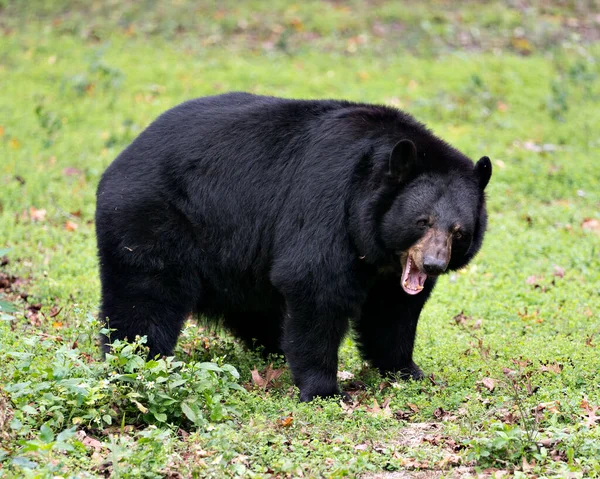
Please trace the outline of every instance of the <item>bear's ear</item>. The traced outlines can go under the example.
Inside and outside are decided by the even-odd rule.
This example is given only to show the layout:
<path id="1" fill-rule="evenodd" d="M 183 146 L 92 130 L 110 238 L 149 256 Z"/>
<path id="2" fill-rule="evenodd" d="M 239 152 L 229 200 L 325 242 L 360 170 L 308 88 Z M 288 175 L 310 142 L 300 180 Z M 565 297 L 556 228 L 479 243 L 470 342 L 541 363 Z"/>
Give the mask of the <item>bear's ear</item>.
<path id="1" fill-rule="evenodd" d="M 417 152 L 415 144 L 411 141 L 407 139 L 403 139 L 395 145 L 391 153 L 389 161 L 389 173 L 392 178 L 399 180 L 405 179 L 411 172 L 416 165 L 417 161 Z"/>
<path id="2" fill-rule="evenodd" d="M 480 189 L 484 190 L 488 183 L 491 177 L 492 171 L 492 165 L 488 156 L 484 156 L 475 164 L 474 171 L 478 181 Z"/>

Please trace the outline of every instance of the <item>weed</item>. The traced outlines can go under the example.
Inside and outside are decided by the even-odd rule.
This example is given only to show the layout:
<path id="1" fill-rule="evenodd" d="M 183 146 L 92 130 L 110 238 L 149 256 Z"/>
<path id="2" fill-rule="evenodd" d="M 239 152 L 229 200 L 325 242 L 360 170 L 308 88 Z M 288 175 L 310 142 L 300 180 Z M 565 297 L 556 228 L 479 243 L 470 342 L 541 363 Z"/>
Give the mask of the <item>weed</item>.
<path id="1" fill-rule="evenodd" d="M 43 143 L 44 148 L 49 148 L 53 144 L 56 133 L 62 128 L 62 122 L 56 112 L 48 111 L 44 105 L 44 97 L 38 97 L 37 102 L 38 102 L 35 108 L 35 112 L 40 128 L 44 131 L 45 137 Z"/>
<path id="2" fill-rule="evenodd" d="M 566 85 L 563 79 L 559 77 L 551 82 L 550 87 L 550 94 L 547 100 L 547 109 L 551 117 L 552 118 L 557 121 L 565 121 L 565 114 L 569 111 L 568 92 Z"/>
<path id="3" fill-rule="evenodd" d="M 34 337 L 27 342 L 28 348 L 37 352 L 7 351 L 1 355 L 11 366 L 10 384 L 5 388 L 15 406 L 15 412 L 11 427 L 17 435 L 26 436 L 43 424 L 58 429 L 77 425 L 98 431 L 110 425 L 169 424 L 202 426 L 211 421 L 222 421 L 234 412 L 223 403 L 231 390 L 244 390 L 235 382 L 240 376 L 231 365 L 206 362 L 183 363 L 171 357 L 145 361 L 144 337 L 133 343 L 115 341 L 113 349 L 104 362 L 91 361 L 81 352 L 64 345 L 57 348 L 52 340 L 40 340 Z M 39 355 L 53 350 L 54 359 L 52 365 L 38 362 Z"/>

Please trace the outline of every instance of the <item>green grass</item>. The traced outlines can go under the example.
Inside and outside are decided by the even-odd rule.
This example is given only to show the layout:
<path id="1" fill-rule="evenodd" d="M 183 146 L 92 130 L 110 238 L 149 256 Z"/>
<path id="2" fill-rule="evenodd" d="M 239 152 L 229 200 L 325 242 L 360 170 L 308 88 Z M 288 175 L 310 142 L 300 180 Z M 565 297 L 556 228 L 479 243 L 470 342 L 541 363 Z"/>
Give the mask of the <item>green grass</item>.
<path id="1" fill-rule="evenodd" d="M 600 235 L 600 50 L 595 2 L 534 2 L 524 11 L 499 3 L 464 2 L 459 9 L 448 2 L 224 2 L 217 8 L 206 2 L 93 2 L 58 0 L 0 1 L 0 256 L 6 254 L 0 277 L 0 477 L 394 477 L 394 471 L 421 471 L 419 477 L 463 477 L 501 470 L 514 477 L 600 477 L 600 424 L 593 418 L 600 405 Z M 142 362 L 133 347 L 124 346 L 107 362 L 98 361 L 96 312 L 99 296 L 93 221 L 95 187 L 104 168 L 156 115 L 188 98 L 234 90 L 301 98 L 337 98 L 399 105 L 472 157 L 491 156 L 495 170 L 488 190 L 490 223 L 483 250 L 466 270 L 443 278 L 422 315 L 415 356 L 431 379 L 419 383 L 386 381 L 362 363 L 349 337 L 343 345 L 340 370 L 356 375 L 344 383 L 356 403 L 343 406 L 333 400 L 300 404 L 282 357 L 271 359 L 284 373 L 264 391 L 252 386 L 251 369 L 263 371 L 269 363 L 225 334 L 188 325 L 172 361 Z"/>

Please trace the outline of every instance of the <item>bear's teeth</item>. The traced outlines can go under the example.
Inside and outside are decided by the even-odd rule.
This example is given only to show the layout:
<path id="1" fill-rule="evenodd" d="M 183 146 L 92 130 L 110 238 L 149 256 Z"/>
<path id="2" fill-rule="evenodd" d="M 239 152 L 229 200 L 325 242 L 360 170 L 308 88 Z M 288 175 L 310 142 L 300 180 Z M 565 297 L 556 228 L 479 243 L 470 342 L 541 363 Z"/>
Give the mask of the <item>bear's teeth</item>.
<path id="1" fill-rule="evenodd" d="M 418 285 L 416 287 L 412 287 L 408 284 L 408 280 L 407 279 L 404 283 L 404 286 L 409 289 L 413 291 L 420 291 L 424 289 L 424 286 Z"/>

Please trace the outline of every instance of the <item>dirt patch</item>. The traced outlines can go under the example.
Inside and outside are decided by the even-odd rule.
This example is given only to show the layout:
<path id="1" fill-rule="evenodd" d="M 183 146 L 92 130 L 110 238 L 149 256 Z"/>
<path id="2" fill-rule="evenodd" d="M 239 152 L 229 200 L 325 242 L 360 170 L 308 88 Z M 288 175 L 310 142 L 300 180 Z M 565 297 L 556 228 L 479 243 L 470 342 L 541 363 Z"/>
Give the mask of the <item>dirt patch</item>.
<path id="1" fill-rule="evenodd" d="M 477 477 L 489 477 L 487 476 L 478 476 L 472 467 L 459 465 L 460 459 L 457 455 L 457 445 L 455 441 L 442 435 L 443 423 L 409 423 L 402 431 L 401 436 L 394 445 L 401 448 L 412 449 L 422 448 L 434 445 L 440 447 L 445 454 L 445 458 L 436 463 L 424 461 L 417 461 L 410 458 L 402 459 L 407 470 L 391 472 L 380 472 L 361 476 L 362 479 L 429 479 L 446 478 L 459 479 Z"/>
<path id="2" fill-rule="evenodd" d="M 380 473 L 369 475 L 361 476 L 361 479 L 437 479 L 441 477 L 451 479 L 460 479 L 475 478 L 490 477 L 476 474 L 473 468 L 467 467 L 458 467 L 452 470 L 438 471 L 433 470 L 423 471 L 403 471 Z"/>
<path id="3" fill-rule="evenodd" d="M 409 448 L 415 448 L 425 442 L 425 438 L 441 431 L 443 427 L 441 423 L 408 423 L 402 431 L 402 436 L 398 441 L 398 445 Z"/>
<path id="4" fill-rule="evenodd" d="M 21 296 L 25 300 L 28 294 L 21 292 L 21 288 L 26 282 L 25 280 L 19 277 L 0 270 L 0 293 L 10 298 L 11 296 L 13 299 L 17 296 Z M 0 257 L 0 268 L 3 268 L 10 263 L 9 259 L 5 256 Z"/>

